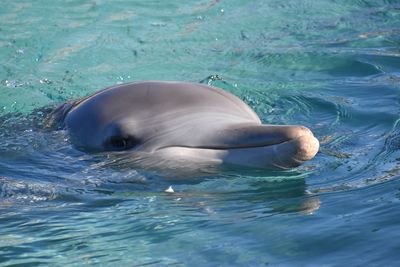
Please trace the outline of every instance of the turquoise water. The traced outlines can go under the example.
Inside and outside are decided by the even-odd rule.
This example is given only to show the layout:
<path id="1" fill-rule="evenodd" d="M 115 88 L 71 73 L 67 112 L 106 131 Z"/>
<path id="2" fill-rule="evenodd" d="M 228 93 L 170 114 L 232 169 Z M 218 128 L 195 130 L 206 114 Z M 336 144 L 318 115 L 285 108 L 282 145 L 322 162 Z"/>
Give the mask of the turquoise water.
<path id="1" fill-rule="evenodd" d="M 285 1 L 242 0 L 166 1 L 44 1 L 3 1 L 0 14 L 0 266 L 80 266 L 84 265 L 125 266 L 261 266 L 265 265 L 280 266 L 394 266 L 400 261 L 400 121 L 400 1 L 291 0 Z M 162 174 L 112 166 L 106 157 L 82 153 L 72 147 L 64 131 L 43 131 L 39 125 L 45 108 L 85 95 L 105 87 L 125 81 L 162 80 L 203 81 L 223 88 L 239 96 L 254 109 L 265 123 L 284 124 L 301 124 L 311 128 L 321 142 L 321 150 L 312 161 L 292 171 L 275 173 L 230 171 L 172 181 Z M 174 187 L 175 194 L 163 193 L 170 184 Z"/>

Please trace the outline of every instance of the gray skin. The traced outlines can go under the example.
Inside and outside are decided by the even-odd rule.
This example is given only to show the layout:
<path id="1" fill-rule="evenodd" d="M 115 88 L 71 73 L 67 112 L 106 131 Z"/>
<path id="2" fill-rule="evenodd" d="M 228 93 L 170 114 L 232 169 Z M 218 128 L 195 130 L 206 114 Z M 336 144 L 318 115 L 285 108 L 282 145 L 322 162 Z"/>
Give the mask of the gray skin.
<path id="1" fill-rule="evenodd" d="M 182 161 L 221 164 L 231 164 L 240 166 L 267 169 L 285 169 L 298 166 L 314 157 L 319 150 L 319 142 L 308 128 L 301 126 L 264 125 L 252 109 L 237 97 L 221 89 L 195 83 L 148 81 L 112 86 L 80 100 L 72 102 L 57 109 L 54 114 L 61 117 L 74 145 L 79 149 L 92 152 L 103 152 L 110 151 L 138 154 Z"/>

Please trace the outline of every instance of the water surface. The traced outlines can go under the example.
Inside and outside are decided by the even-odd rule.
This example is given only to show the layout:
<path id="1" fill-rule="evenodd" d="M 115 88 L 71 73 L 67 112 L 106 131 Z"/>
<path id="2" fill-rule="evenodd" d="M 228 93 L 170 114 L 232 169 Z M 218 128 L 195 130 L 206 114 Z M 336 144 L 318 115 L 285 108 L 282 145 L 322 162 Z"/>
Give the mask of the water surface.
<path id="1" fill-rule="evenodd" d="M 170 1 L 15 1 L 3 0 L 0 17 L 0 266 L 80 266 L 84 265 L 159 266 L 249 266 L 277 265 L 334 266 L 394 266 L 400 259 L 400 178 L 400 94 L 400 1 L 291 0 L 287 1 L 238 0 Z M 110 167 L 108 157 L 85 154 L 72 147 L 64 131 L 43 131 L 39 125 L 46 108 L 114 84 L 139 80 L 177 80 L 209 83 L 234 93 L 251 106 L 265 123 L 304 125 L 312 129 L 321 142 L 321 150 L 313 160 L 297 169 L 286 172 L 244 171 L 236 170 L 207 175 L 200 179 L 193 177 L 172 181 L 162 174 L 136 169 Z M 174 186 L 174 195 L 163 192 L 170 185 Z"/>

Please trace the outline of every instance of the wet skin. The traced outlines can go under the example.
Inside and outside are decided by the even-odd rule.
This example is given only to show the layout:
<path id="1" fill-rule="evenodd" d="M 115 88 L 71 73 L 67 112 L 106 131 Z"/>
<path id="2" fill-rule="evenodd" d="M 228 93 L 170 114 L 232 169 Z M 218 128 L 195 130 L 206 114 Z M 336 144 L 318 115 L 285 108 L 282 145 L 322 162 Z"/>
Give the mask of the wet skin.
<path id="1" fill-rule="evenodd" d="M 295 125 L 263 125 L 253 110 L 237 97 L 221 89 L 194 83 L 149 81 L 117 85 L 100 91 L 86 98 L 64 104 L 53 112 L 53 116 L 61 117 L 74 145 L 81 150 L 92 152 L 114 151 L 119 152 L 138 153 L 165 158 L 197 162 L 209 162 L 215 164 L 229 164 L 266 169 L 285 169 L 295 167 L 313 158 L 319 150 L 319 142 L 308 128 Z"/>

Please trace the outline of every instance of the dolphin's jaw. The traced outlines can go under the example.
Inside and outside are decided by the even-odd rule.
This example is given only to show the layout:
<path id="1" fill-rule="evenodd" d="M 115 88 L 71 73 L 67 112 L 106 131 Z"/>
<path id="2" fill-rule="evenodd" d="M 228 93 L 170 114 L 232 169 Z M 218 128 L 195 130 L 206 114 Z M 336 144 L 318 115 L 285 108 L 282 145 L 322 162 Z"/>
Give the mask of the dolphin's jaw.
<path id="1" fill-rule="evenodd" d="M 319 142 L 318 140 L 309 129 L 303 126 L 295 126 L 295 133 L 293 138 L 285 142 L 279 147 L 278 151 L 277 156 L 281 159 L 283 168 L 289 168 L 296 167 L 302 164 L 307 161 L 311 160 L 317 154 L 319 150 Z"/>
<path id="2" fill-rule="evenodd" d="M 274 148 L 276 159 L 274 163 L 274 166 L 280 169 L 287 169 L 296 167 L 310 160 L 315 157 L 319 150 L 319 140 L 312 135 L 306 135 L 300 136 L 297 138 L 278 145 Z"/>
<path id="3" fill-rule="evenodd" d="M 308 128 L 300 126 L 293 126 L 291 138 L 282 142 L 281 141 L 274 144 L 269 143 L 265 145 L 261 144 L 255 146 L 219 147 L 203 147 L 173 146 L 163 147 L 154 152 L 161 156 L 181 160 L 207 162 L 215 164 L 225 164 L 264 169 L 287 169 L 296 167 L 313 158 L 317 153 L 319 149 L 319 142 Z"/>
<path id="4" fill-rule="evenodd" d="M 291 141 L 295 143 L 294 145 L 296 148 L 297 153 L 293 156 L 294 159 L 302 163 L 310 160 L 316 155 L 319 150 L 319 143 L 318 139 L 313 136 L 305 135 Z"/>

